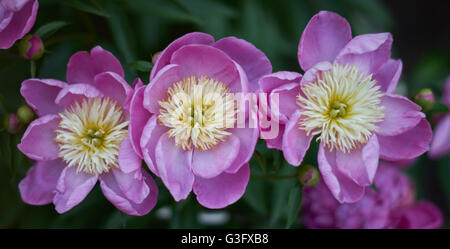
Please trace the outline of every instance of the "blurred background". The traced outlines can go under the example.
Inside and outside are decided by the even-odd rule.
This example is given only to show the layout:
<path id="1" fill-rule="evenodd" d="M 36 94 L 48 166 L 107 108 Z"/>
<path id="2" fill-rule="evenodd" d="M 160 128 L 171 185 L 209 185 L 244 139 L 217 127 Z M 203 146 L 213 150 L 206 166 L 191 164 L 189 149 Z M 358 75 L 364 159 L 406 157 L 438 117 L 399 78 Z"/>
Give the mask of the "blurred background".
<path id="1" fill-rule="evenodd" d="M 118 57 L 125 69 L 127 81 L 131 83 L 137 76 L 147 83 L 153 54 L 164 49 L 170 42 L 188 32 L 199 31 L 210 33 L 217 39 L 227 36 L 236 36 L 252 43 L 266 54 L 272 63 L 274 71 L 287 70 L 302 72 L 297 62 L 297 47 L 302 31 L 311 17 L 321 10 L 335 11 L 347 19 L 352 27 L 353 35 L 382 32 L 391 32 L 394 38 L 393 57 L 403 59 L 403 72 L 397 91 L 411 98 L 422 88 L 431 88 L 439 99 L 444 80 L 450 73 L 450 26 L 448 20 L 450 1 L 428 1 L 330 0 L 247 0 L 239 1 L 191 0 L 39 0 L 40 5 L 37 20 L 31 33 L 50 22 L 52 29 L 43 36 L 46 49 L 45 55 L 32 66 L 30 62 L 18 56 L 17 47 L 0 51 L 0 114 L 3 118 L 24 103 L 19 92 L 21 82 L 35 72 L 37 78 L 53 78 L 65 81 L 66 64 L 71 55 L 80 50 L 89 50 L 96 45 L 100 45 Z M 22 134 L 11 135 L 3 129 L 0 133 L 0 228 L 208 228 L 284 228 L 288 222 L 294 228 L 303 228 L 301 220 L 291 215 L 296 179 L 288 176 L 297 171 L 284 161 L 281 152 L 265 148 L 265 142 L 260 141 L 251 163 L 252 175 L 244 197 L 236 203 L 219 211 L 209 210 L 199 205 L 192 194 L 187 200 L 176 203 L 156 177 L 160 192 L 157 205 L 147 216 L 135 217 L 121 213 L 105 200 L 98 185 L 81 204 L 64 214 L 58 215 L 53 205 L 39 206 L 30 206 L 22 202 L 18 190 L 18 184 L 32 164 L 16 147 Z M 450 228 L 450 169 L 448 155 L 437 161 L 429 160 L 425 154 L 416 160 L 413 165 L 405 170 L 412 178 L 416 188 L 417 198 L 431 201 L 439 207 L 445 216 L 444 228 Z M 305 158 L 306 163 L 317 165 L 315 147 Z"/>

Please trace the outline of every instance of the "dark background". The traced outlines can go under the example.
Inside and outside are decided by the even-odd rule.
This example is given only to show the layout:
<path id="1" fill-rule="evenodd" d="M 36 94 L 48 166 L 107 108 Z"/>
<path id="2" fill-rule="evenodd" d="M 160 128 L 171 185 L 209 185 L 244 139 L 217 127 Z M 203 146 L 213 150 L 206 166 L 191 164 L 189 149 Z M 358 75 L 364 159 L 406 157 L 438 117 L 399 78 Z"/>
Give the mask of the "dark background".
<path id="1" fill-rule="evenodd" d="M 44 38 L 46 53 L 37 63 L 37 78 L 53 78 L 65 80 L 66 65 L 71 55 L 80 50 L 89 50 L 96 45 L 100 45 L 117 56 L 126 70 L 127 81 L 131 83 L 135 77 L 141 77 L 144 82 L 148 82 L 148 70 L 135 61 L 150 61 L 153 54 L 165 48 L 171 41 L 188 32 L 199 31 L 210 33 L 217 39 L 231 35 L 246 39 L 264 52 L 272 62 L 274 71 L 282 70 L 301 71 L 297 59 L 297 47 L 302 31 L 311 17 L 321 10 L 336 11 L 350 22 L 354 35 L 367 33 L 390 32 L 394 35 L 393 57 L 403 59 L 404 69 L 397 91 L 411 97 L 424 87 L 433 88 L 438 100 L 445 79 L 450 73 L 450 27 L 449 22 L 450 2 L 446 1 L 302 0 L 259 1 L 255 0 L 233 1 L 187 0 L 40 0 L 40 6 L 33 32 L 43 25 L 55 21 L 62 21 L 68 24 Z M 103 196 L 98 185 L 83 202 L 72 210 L 62 215 L 57 214 L 52 204 L 40 207 L 26 205 L 21 201 L 17 186 L 31 164 L 15 147 L 22 135 L 10 135 L 3 131 L 0 136 L 0 228 L 200 228 L 211 227 L 234 228 L 284 228 L 289 215 L 286 205 L 296 178 L 280 178 L 275 176 L 292 174 L 296 170 L 284 161 L 280 152 L 266 149 L 263 142 L 258 143 L 257 152 L 251 162 L 252 177 L 243 198 L 235 204 L 220 211 L 212 211 L 200 206 L 192 195 L 186 200 L 176 203 L 158 180 L 160 193 L 157 205 L 149 214 L 143 217 L 128 216 L 115 209 Z M 445 214 L 445 227 L 450 227 L 450 169 L 448 156 L 438 161 L 431 161 L 424 155 L 405 171 L 411 176 L 416 187 L 417 198 L 433 201 Z M 24 102 L 19 93 L 20 83 L 30 76 L 30 62 L 17 56 L 17 47 L 0 52 L 0 113 L 3 117 L 14 112 Z M 314 146 L 304 161 L 317 166 Z M 206 215 L 216 215 L 222 218 L 222 222 L 213 224 L 203 219 Z M 293 228 L 303 227 L 299 220 L 294 223 Z"/>

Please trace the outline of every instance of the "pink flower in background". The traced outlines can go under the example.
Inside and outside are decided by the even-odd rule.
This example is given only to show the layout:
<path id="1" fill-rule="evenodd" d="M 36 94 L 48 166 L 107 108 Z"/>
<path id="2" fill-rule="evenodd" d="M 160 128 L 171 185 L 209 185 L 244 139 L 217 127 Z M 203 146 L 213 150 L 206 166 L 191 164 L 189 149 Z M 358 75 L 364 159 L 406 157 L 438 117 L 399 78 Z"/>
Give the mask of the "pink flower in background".
<path id="1" fill-rule="evenodd" d="M 314 137 L 320 142 L 318 157 L 319 168 L 324 181 L 335 198 L 341 203 L 356 202 L 364 196 L 365 187 L 370 186 L 377 170 L 379 158 L 392 161 L 413 159 L 428 150 L 432 135 L 430 126 L 419 106 L 402 96 L 393 93 L 401 74 L 402 61 L 391 59 L 392 36 L 388 33 L 368 34 L 353 37 L 349 23 L 339 15 L 331 12 L 321 11 L 310 20 L 301 37 L 298 49 L 298 59 L 300 65 L 305 72 L 304 76 L 295 72 L 278 72 L 262 77 L 259 82 L 260 90 L 270 95 L 279 94 L 280 106 L 275 106 L 269 101 L 267 110 L 279 108 L 279 115 L 270 118 L 279 120 L 281 133 L 276 137 L 267 140 L 267 147 L 282 150 L 286 161 L 295 166 L 299 166 Z M 268 110 L 266 115 L 271 116 Z"/>
<path id="2" fill-rule="evenodd" d="M 441 212 L 436 206 L 427 201 L 415 201 L 413 186 L 409 178 L 398 170 L 396 166 L 391 165 L 387 162 L 381 161 L 374 180 L 375 190 L 371 188 L 367 189 L 362 199 L 355 203 L 350 203 L 340 204 L 333 196 L 329 190 L 322 181 L 314 187 L 309 187 L 304 189 L 302 208 L 302 220 L 308 228 L 349 228 L 353 229 L 364 228 L 371 228 L 422 229 L 427 229 L 438 228 L 442 225 L 443 219 Z"/>
<path id="3" fill-rule="evenodd" d="M 78 52 L 70 58 L 67 71 L 67 83 L 51 79 L 29 79 L 22 82 L 21 94 L 40 117 L 29 125 L 18 147 L 23 153 L 36 162 L 18 186 L 24 202 L 34 205 L 43 205 L 53 202 L 57 211 L 62 214 L 78 204 L 87 196 L 98 180 L 105 197 L 120 210 L 131 215 L 145 215 L 156 205 L 158 190 L 152 178 L 141 166 L 142 161 L 134 151 L 131 145 L 127 129 L 129 121 L 129 104 L 134 91 L 124 79 L 124 73 L 120 62 L 109 52 L 95 46 L 90 52 Z M 137 81 L 136 86 L 142 86 L 142 82 Z"/>
<path id="4" fill-rule="evenodd" d="M 130 131 L 133 148 L 144 159 L 151 171 L 160 177 L 176 201 L 187 198 L 192 189 L 201 205 L 210 208 L 222 208 L 235 202 L 244 194 L 249 178 L 249 161 L 253 153 L 258 137 L 258 129 L 249 126 L 250 122 L 256 122 L 256 112 L 251 107 L 246 111 L 237 109 L 230 93 L 247 93 L 257 89 L 257 82 L 260 77 L 271 72 L 271 64 L 265 55 L 251 44 L 235 37 L 227 37 L 217 41 L 210 35 L 202 33 L 189 33 L 172 42 L 157 58 L 151 73 L 149 85 L 136 90 L 131 103 Z M 236 118 L 238 114 L 245 115 L 245 128 L 236 127 Z"/>
<path id="5" fill-rule="evenodd" d="M 436 159 L 449 153 L 450 151 L 450 111 L 442 116 L 439 121 L 434 130 L 433 139 L 431 145 L 430 150 L 428 154 L 430 158 Z M 450 107 L 450 75 L 446 81 L 444 86 L 443 93 L 441 100 L 449 109 Z"/>
<path id="6" fill-rule="evenodd" d="M 0 49 L 7 49 L 11 47 L 17 40 L 25 36 L 30 30 L 33 26 L 35 22 L 39 4 L 37 0 L 2 0 L 0 3 Z"/>

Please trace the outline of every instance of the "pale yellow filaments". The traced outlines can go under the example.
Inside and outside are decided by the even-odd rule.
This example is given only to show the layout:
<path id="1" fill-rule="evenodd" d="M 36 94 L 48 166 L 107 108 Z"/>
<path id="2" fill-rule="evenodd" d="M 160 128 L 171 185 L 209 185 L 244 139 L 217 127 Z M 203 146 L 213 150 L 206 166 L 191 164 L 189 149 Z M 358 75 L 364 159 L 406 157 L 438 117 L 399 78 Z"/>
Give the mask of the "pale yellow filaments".
<path id="1" fill-rule="evenodd" d="M 168 132 L 168 137 L 174 137 L 176 145 L 180 146 L 184 150 L 189 150 L 194 146 L 197 150 L 204 151 L 212 148 L 220 142 L 225 140 L 230 133 L 227 129 L 233 127 L 236 121 L 236 114 L 235 101 L 229 89 L 225 84 L 214 79 L 203 76 L 198 78 L 193 76 L 185 78 L 168 89 L 167 96 L 167 100 L 158 102 L 161 108 L 158 118 L 159 122 L 163 125 L 170 128 Z"/>
<path id="2" fill-rule="evenodd" d="M 318 75 L 315 81 L 301 86 L 302 94 L 297 95 L 297 103 L 300 107 L 301 117 L 299 121 L 299 128 L 305 130 L 308 135 L 319 135 L 318 139 L 331 151 L 336 148 L 345 153 L 366 143 L 371 136 L 373 132 L 377 130 L 377 123 L 383 120 L 384 116 L 384 107 L 380 106 L 382 93 L 380 92 L 375 80 L 372 80 L 372 75 L 365 76 L 355 66 L 334 64 L 331 70 Z"/>
<path id="3" fill-rule="evenodd" d="M 83 172 L 94 175 L 98 175 L 102 173 L 107 172 L 112 168 L 118 168 L 118 153 L 120 145 L 128 133 L 127 131 L 128 121 L 124 120 L 122 109 L 114 101 L 107 98 L 91 98 L 80 102 L 76 102 L 70 107 L 58 114 L 61 118 L 56 134 L 56 141 L 59 147 L 59 152 L 58 156 L 64 160 L 70 168 L 73 166 L 77 167 L 77 172 Z"/>

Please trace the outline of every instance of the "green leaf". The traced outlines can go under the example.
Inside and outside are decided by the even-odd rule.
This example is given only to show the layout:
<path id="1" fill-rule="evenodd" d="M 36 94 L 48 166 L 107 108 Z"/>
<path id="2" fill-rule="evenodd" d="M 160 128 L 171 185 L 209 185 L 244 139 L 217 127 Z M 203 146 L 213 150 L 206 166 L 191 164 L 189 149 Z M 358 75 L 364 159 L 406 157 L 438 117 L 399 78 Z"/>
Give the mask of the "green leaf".
<path id="1" fill-rule="evenodd" d="M 68 25 L 69 23 L 62 21 L 55 21 L 46 24 L 38 28 L 38 29 L 35 34 L 37 36 L 41 38 L 41 39 L 45 39 L 49 37 L 54 33 L 63 27 Z"/>
<path id="2" fill-rule="evenodd" d="M 125 59 L 126 62 L 131 62 L 135 60 L 135 56 L 134 49 L 135 47 L 133 41 L 130 39 L 135 36 L 132 31 L 131 26 L 127 18 L 116 5 L 112 4 L 107 5 L 108 10 L 112 15 L 112 17 L 108 19 L 108 22 L 115 42 L 120 51 Z"/>
<path id="3" fill-rule="evenodd" d="M 154 65 L 150 62 L 142 60 L 136 60 L 138 61 L 134 61 L 128 64 L 128 66 L 138 71 L 143 72 L 150 72 L 153 66 Z"/>
<path id="4" fill-rule="evenodd" d="M 36 64 L 34 60 L 31 60 L 30 63 L 30 72 L 31 78 L 35 78 L 36 76 Z"/>
<path id="5" fill-rule="evenodd" d="M 435 102 L 432 109 L 428 112 L 433 113 L 445 113 L 449 111 L 448 107 L 442 103 L 440 102 Z"/>
<path id="6" fill-rule="evenodd" d="M 92 14 L 104 17 L 109 18 L 111 17 L 109 13 L 108 13 L 104 10 L 91 5 L 85 2 L 84 2 L 77 0 L 65 0 L 60 2 L 67 5 L 73 8 Z"/>
<path id="7" fill-rule="evenodd" d="M 302 188 L 300 184 L 296 183 L 291 189 L 289 193 L 287 208 L 287 219 L 286 228 L 290 228 L 297 219 L 301 208 L 302 196 Z"/>
<path id="8" fill-rule="evenodd" d="M 256 149 L 254 155 L 257 161 L 257 163 L 261 168 L 264 174 L 266 174 L 267 170 L 267 163 L 265 157 L 258 151 Z"/>

